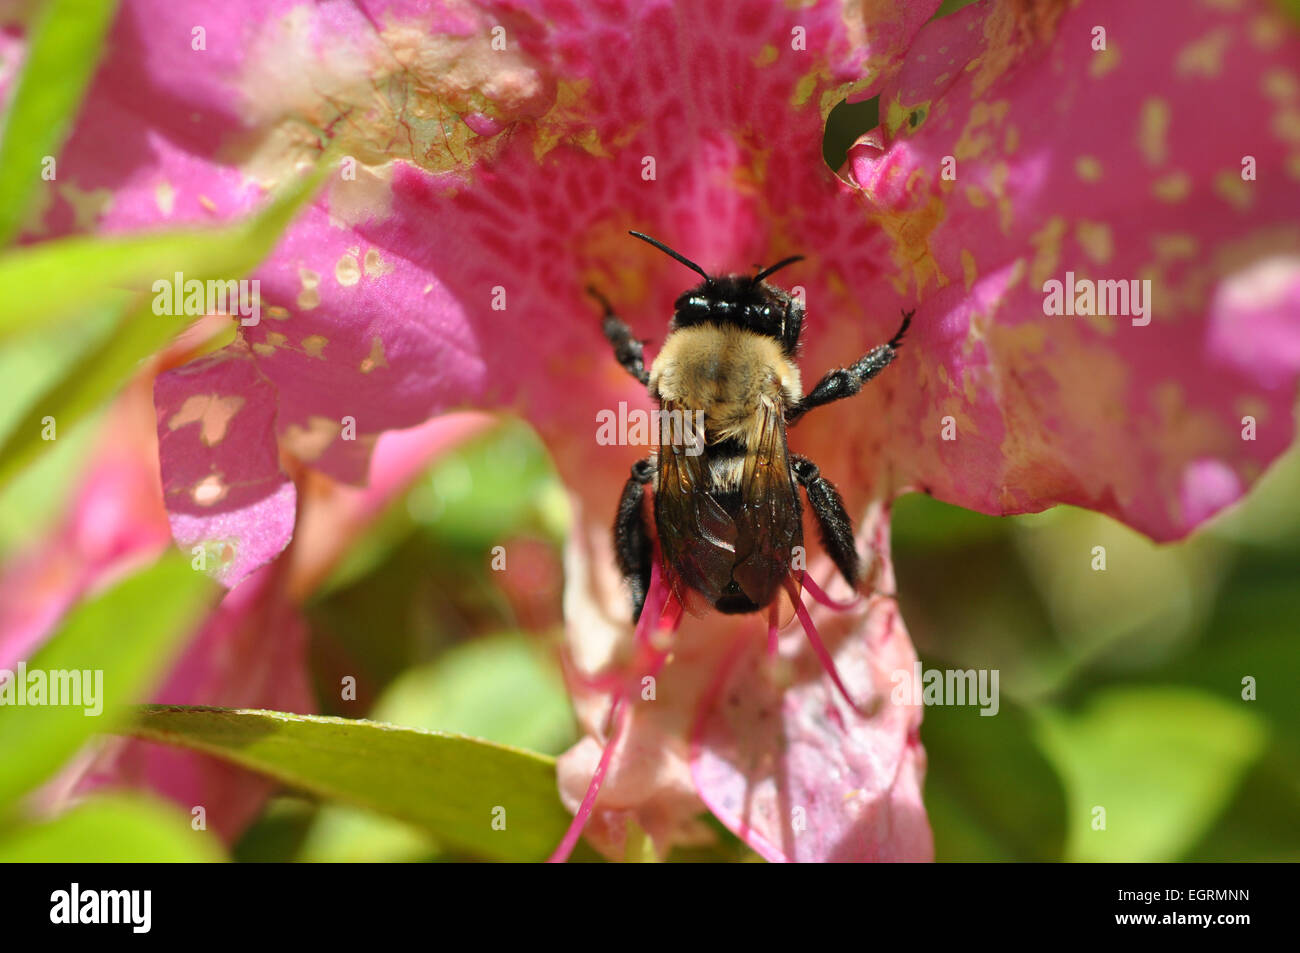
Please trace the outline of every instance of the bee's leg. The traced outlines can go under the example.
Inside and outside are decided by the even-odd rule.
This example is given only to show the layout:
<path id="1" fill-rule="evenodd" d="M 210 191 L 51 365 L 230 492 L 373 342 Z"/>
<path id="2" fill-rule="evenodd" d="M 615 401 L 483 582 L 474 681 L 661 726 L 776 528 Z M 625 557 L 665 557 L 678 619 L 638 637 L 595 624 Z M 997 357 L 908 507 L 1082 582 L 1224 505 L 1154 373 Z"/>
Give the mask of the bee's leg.
<path id="1" fill-rule="evenodd" d="M 631 475 L 625 485 L 618 507 L 614 530 L 614 545 L 617 564 L 631 591 L 634 623 L 639 619 L 650 585 L 653 558 L 649 530 L 643 504 L 645 485 L 653 479 L 654 467 L 647 458 L 634 463 Z"/>
<path id="2" fill-rule="evenodd" d="M 850 585 L 856 589 L 859 575 L 859 559 L 854 540 L 852 524 L 839 493 L 833 485 L 821 475 L 817 466 L 804 456 L 791 455 L 791 467 L 799 484 L 804 488 L 820 531 L 823 546 Z"/>
<path id="3" fill-rule="evenodd" d="M 643 352 L 643 342 L 635 338 L 627 324 L 615 314 L 611 305 L 604 295 L 591 286 L 586 289 L 604 308 L 603 333 L 613 347 L 616 359 L 625 369 L 643 385 L 648 385 L 649 375 L 645 366 Z"/>
<path id="4" fill-rule="evenodd" d="M 849 367 L 829 371 L 800 402 L 787 410 L 786 423 L 791 425 L 810 409 L 857 394 L 865 383 L 878 374 L 895 359 L 914 312 L 904 312 L 903 322 L 898 331 L 890 341 L 873 349 Z"/>

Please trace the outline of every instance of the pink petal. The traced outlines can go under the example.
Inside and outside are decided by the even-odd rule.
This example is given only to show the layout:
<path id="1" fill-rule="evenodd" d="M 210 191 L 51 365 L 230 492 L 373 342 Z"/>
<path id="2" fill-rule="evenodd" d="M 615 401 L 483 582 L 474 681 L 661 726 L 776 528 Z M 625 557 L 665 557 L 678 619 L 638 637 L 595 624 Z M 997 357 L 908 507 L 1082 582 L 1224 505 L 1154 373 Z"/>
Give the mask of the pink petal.
<path id="1" fill-rule="evenodd" d="M 934 848 L 920 793 L 926 758 L 919 742 L 920 705 L 898 703 L 894 692 L 901 678 L 912 679 L 916 657 L 895 604 L 890 597 L 875 596 L 844 612 L 816 606 L 811 612 L 856 705 L 877 705 L 874 715 L 863 718 L 849 706 L 802 644 L 804 635 L 797 625 L 781 640 L 787 668 L 775 677 L 757 633 L 744 633 L 735 640 L 729 665 L 722 667 L 694 730 L 692 768 L 699 791 L 712 812 L 770 861 L 867 861 L 932 860 Z M 887 561 L 887 515 L 878 511 L 864 531 L 880 558 Z M 877 586 L 893 589 L 892 569 L 884 565 Z M 818 569 L 829 572 L 828 560 Z"/>
<path id="2" fill-rule="evenodd" d="M 154 383 L 163 488 L 174 538 L 183 549 L 202 548 L 207 571 L 231 588 L 283 550 L 292 534 L 296 497 L 294 486 L 280 469 L 273 433 L 277 402 L 276 389 L 261 376 L 251 356 L 240 346 L 230 346 L 208 357 L 162 375 Z"/>
<path id="3" fill-rule="evenodd" d="M 1300 287 L 1300 195 L 1295 132 L 1300 109 L 1294 66 L 1300 56 L 1300 38 L 1269 2 L 1234 5 L 1101 1 L 1072 7 L 979 4 L 926 26 L 881 99 L 882 131 L 852 151 L 850 168 L 887 240 L 876 251 L 898 269 L 898 291 L 922 300 L 905 375 L 916 383 L 899 392 L 890 442 L 896 483 L 922 487 L 947 500 L 990 513 L 1026 512 L 1064 501 L 1104 511 L 1161 540 L 1179 537 L 1238 497 L 1291 440 L 1300 342 L 1294 315 Z M 1140 318 L 1045 316 L 1045 282 L 1069 273 L 1092 279 L 1152 279 L 1153 315 L 1145 326 Z M 1094 28 L 1105 28 L 1108 51 L 1093 51 Z M 1244 155 L 1256 161 L 1256 180 L 1242 180 Z M 1242 439 L 1246 416 L 1259 422 L 1254 439 Z M 955 160 L 955 181 L 942 178 L 945 157 Z M 957 439 L 940 436 L 950 420 Z"/>

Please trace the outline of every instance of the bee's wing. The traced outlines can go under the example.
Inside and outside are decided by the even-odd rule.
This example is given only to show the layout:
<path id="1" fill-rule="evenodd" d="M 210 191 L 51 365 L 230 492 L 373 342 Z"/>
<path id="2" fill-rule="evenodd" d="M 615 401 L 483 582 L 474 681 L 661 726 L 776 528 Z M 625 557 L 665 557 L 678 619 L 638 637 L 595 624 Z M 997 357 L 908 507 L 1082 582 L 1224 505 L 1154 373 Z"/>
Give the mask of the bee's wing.
<path id="1" fill-rule="evenodd" d="M 763 607 L 779 596 L 781 583 L 789 572 L 794 548 L 802 543 L 801 507 L 791 472 L 785 432 L 784 409 L 780 400 L 765 399 L 758 410 L 741 480 L 743 505 L 738 516 L 734 578 L 751 600 Z"/>
<path id="2" fill-rule="evenodd" d="M 698 591 L 712 604 L 720 595 L 720 586 L 730 578 L 737 537 L 737 525 L 708 490 L 705 457 L 701 454 L 691 455 L 681 443 L 661 440 L 654 500 L 656 523 L 666 574 L 682 602 L 690 607 L 688 590 Z M 664 410 L 681 410 L 667 402 Z"/>

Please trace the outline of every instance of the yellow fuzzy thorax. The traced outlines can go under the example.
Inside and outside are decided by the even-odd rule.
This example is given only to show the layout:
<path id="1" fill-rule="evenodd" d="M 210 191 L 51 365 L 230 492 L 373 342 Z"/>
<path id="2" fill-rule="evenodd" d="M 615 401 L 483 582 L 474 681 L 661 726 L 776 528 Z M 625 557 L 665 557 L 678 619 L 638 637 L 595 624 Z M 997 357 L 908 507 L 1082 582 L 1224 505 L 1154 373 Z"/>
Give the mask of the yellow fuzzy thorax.
<path id="1" fill-rule="evenodd" d="M 669 335 L 652 366 L 649 380 L 650 392 L 661 402 L 687 411 L 704 411 L 706 440 L 710 443 L 729 438 L 739 438 L 748 443 L 753 432 L 756 413 L 763 404 L 793 406 L 802 396 L 799 369 L 785 355 L 775 339 L 739 328 L 703 324 L 677 330 Z"/>

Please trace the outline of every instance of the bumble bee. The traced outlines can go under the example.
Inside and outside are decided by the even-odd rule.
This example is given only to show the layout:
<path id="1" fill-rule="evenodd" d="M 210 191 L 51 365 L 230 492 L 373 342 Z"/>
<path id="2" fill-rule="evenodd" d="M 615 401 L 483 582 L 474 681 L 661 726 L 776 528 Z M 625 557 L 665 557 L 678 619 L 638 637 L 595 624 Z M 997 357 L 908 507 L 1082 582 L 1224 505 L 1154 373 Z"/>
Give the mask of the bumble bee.
<path id="1" fill-rule="evenodd" d="M 770 606 L 790 572 L 795 549 L 803 543 L 800 486 L 807 495 L 825 549 L 851 587 L 858 584 L 859 564 L 851 522 L 838 492 L 811 460 L 788 451 L 785 431 L 811 409 L 853 395 L 894 360 L 914 312 L 905 312 L 898 333 L 848 367 L 830 371 L 805 395 L 795 360 L 805 312 L 798 298 L 764 280 L 803 257 L 791 256 L 753 274 L 709 275 L 698 265 L 647 234 L 631 233 L 700 274 L 704 281 L 676 299 L 668 335 L 648 371 L 642 345 L 601 294 L 589 289 L 604 307 L 603 330 L 619 363 L 647 389 L 663 410 L 681 412 L 684 421 L 703 419 L 702 449 L 689 441 L 662 439 L 657 454 L 635 463 L 619 502 L 614 528 L 615 557 L 631 591 L 634 619 L 639 619 L 651 580 L 652 542 L 643 502 L 646 485 L 652 488 L 654 521 L 667 579 L 680 599 L 691 589 L 724 614 L 755 612 Z"/>

